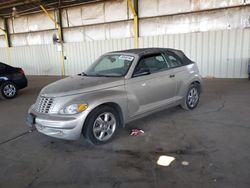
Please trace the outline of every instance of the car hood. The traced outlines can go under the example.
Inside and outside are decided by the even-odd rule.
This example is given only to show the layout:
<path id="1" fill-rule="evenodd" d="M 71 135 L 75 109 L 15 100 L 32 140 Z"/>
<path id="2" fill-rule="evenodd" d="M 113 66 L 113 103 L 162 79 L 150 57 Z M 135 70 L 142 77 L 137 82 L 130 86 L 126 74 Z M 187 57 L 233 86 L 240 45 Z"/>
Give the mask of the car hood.
<path id="1" fill-rule="evenodd" d="M 95 91 L 114 87 L 122 85 L 124 85 L 124 78 L 120 77 L 100 77 L 80 76 L 71 76 L 73 77 L 68 77 L 50 84 L 45 87 L 41 90 L 40 95 L 46 97 L 57 97 L 71 95 L 81 94 L 87 92 L 91 92 Z"/>

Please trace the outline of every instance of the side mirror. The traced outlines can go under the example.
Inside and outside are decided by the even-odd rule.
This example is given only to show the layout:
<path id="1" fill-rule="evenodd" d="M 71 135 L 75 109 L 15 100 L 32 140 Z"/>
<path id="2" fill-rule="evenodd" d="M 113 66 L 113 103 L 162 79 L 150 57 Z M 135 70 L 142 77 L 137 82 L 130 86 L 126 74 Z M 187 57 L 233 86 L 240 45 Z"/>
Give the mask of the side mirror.
<path id="1" fill-rule="evenodd" d="M 133 77 L 137 77 L 141 76 L 148 75 L 150 74 L 150 70 L 147 68 L 148 69 L 142 68 L 144 69 L 141 69 L 133 74 Z"/>

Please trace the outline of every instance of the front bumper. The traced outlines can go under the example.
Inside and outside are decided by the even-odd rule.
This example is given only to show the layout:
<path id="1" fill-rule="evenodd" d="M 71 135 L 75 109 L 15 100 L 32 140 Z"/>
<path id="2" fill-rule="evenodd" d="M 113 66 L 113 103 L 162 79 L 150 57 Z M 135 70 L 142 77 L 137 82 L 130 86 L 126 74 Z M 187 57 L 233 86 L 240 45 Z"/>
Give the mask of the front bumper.
<path id="1" fill-rule="evenodd" d="M 31 127 L 35 127 L 38 131 L 39 132 L 49 136 L 67 140 L 78 140 L 81 135 L 84 122 L 87 116 L 87 112 L 83 112 L 80 114 L 73 116 L 61 115 L 43 114 L 37 113 L 37 112 L 33 110 L 33 105 L 28 112 L 29 113 L 26 119 L 26 124 L 30 126 Z"/>

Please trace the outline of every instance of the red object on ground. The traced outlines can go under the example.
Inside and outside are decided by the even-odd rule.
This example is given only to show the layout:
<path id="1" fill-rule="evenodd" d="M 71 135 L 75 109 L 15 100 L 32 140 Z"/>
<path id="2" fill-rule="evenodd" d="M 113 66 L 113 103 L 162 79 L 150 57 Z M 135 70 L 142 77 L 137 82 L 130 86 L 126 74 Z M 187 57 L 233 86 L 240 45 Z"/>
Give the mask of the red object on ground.
<path id="1" fill-rule="evenodd" d="M 138 136 L 144 133 L 144 131 L 140 129 L 132 129 L 131 134 L 129 135 L 134 136 Z"/>

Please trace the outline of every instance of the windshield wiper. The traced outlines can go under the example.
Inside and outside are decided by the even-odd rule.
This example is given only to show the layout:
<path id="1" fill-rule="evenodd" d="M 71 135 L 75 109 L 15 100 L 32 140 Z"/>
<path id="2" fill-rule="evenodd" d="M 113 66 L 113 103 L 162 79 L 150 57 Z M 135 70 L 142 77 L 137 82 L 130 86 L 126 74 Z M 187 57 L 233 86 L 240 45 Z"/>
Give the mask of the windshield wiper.
<path id="1" fill-rule="evenodd" d="M 121 77 L 119 76 L 110 75 L 98 74 L 88 74 L 87 76 L 87 74 L 83 72 L 83 73 L 77 75 L 83 76 L 96 77 Z"/>
<path id="2" fill-rule="evenodd" d="M 108 75 L 96 74 L 92 75 L 98 77 L 110 77 Z"/>
<path id="3" fill-rule="evenodd" d="M 78 76 L 89 76 L 84 72 L 80 73 L 79 72 Z"/>
<path id="4" fill-rule="evenodd" d="M 88 75 L 85 73 L 81 73 L 83 74 L 79 74 L 83 76 L 98 77 L 109 77 L 107 75 L 97 74 L 88 74 Z"/>

